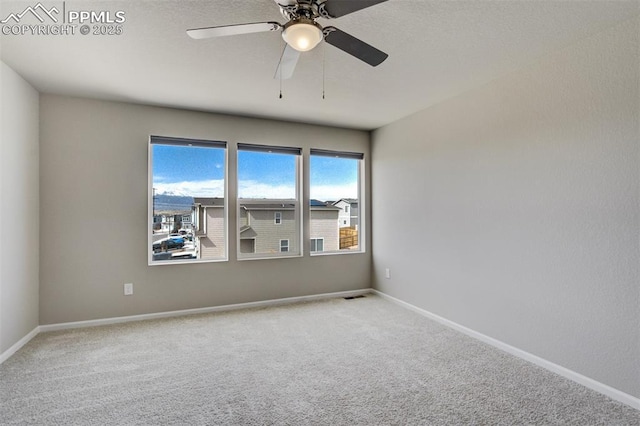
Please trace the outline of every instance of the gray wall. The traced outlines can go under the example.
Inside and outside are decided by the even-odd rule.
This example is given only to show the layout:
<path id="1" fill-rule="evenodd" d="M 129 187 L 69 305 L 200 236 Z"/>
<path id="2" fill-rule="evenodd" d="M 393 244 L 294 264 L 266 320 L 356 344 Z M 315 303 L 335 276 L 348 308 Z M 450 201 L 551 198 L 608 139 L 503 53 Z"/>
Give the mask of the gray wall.
<path id="1" fill-rule="evenodd" d="M 640 130 L 639 47 L 640 22 L 636 19 L 593 36 L 489 84 L 384 127 L 372 133 L 374 287 L 390 295 L 640 398 L 639 149 Z M 391 279 L 384 279 L 384 268 L 391 268 Z"/>
<path id="2" fill-rule="evenodd" d="M 38 139 L 38 103 L 39 95 L 33 88 L 8 66 L 0 62 L 1 123 L 0 140 L 1 163 L 0 170 L 0 222 L 2 226 L 0 233 L 0 355 L 38 326 L 38 286 L 39 254 L 38 250 L 39 230 L 39 199 L 38 164 L 39 158 Z"/>
<path id="3" fill-rule="evenodd" d="M 203 307 L 366 288 L 370 287 L 370 254 L 241 261 L 236 261 L 236 237 L 229 238 L 231 260 L 227 262 L 183 265 L 147 266 L 147 143 L 149 134 L 241 142 L 302 147 L 306 155 L 311 147 L 369 153 L 369 134 L 365 132 L 118 103 L 41 95 L 40 109 L 41 141 L 41 274 L 40 323 L 46 324 Z M 134 282 L 134 296 L 123 297 L 124 282 Z M 235 193 L 230 191 L 230 212 L 236 212 Z M 309 190 L 306 186 L 303 205 L 307 216 Z M 229 230 L 236 230 L 235 214 L 230 216 Z M 309 247 L 307 226 L 304 239 L 307 252 Z M 236 179 L 230 168 L 230 180 Z"/>

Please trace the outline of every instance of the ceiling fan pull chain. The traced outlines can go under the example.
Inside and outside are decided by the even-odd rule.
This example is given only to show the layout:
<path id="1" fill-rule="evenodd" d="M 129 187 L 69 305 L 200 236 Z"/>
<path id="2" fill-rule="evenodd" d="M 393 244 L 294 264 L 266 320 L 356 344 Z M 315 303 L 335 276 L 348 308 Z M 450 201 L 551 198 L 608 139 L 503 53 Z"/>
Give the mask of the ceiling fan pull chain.
<path id="1" fill-rule="evenodd" d="M 323 43 L 322 48 L 322 98 L 324 101 L 325 97 L 325 62 L 326 64 L 325 57 L 325 43 Z"/>
<path id="2" fill-rule="evenodd" d="M 282 60 L 284 55 L 284 51 L 283 54 L 280 58 L 278 66 L 279 80 L 279 99 L 281 99 L 283 98 L 282 91 L 282 66 Z M 286 48 L 286 44 L 285 42 L 285 46 Z"/>

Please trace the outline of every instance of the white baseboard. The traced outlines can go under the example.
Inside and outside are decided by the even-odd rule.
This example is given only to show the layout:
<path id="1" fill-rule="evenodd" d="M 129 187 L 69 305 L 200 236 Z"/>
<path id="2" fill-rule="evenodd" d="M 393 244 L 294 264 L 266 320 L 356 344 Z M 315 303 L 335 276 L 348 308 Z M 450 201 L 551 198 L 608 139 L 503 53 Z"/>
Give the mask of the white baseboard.
<path id="1" fill-rule="evenodd" d="M 400 305 L 437 322 L 497 348 L 503 351 L 532 363 L 571 380 L 600 393 L 634 408 L 640 410 L 640 399 L 614 388 L 547 360 L 488 336 L 473 330 L 408 303 L 374 289 L 371 292 Z"/>
<path id="2" fill-rule="evenodd" d="M 34 328 L 34 329 L 4 352 L 0 354 L 0 365 L 9 358 L 19 350 L 32 339 L 41 331 L 39 326 Z"/>
<path id="3" fill-rule="evenodd" d="M 105 325 L 147 320 L 198 314 L 228 311 L 242 309 L 273 306 L 342 297 L 348 297 L 371 293 L 371 288 L 347 291 L 286 298 L 236 304 L 173 311 L 118 317 L 55 324 L 41 325 L 39 328 L 41 332 L 45 332 Z"/>
<path id="4" fill-rule="evenodd" d="M 506 352 L 567 378 L 618 401 L 640 410 L 640 399 L 571 370 L 495 339 L 461 325 L 374 289 L 361 289 L 355 290 L 261 301 L 219 306 L 118 317 L 102 319 L 43 325 L 37 327 L 0 355 L 0 364 L 12 356 L 39 333 L 44 332 L 96 326 L 188 315 L 237 310 L 242 309 L 273 306 L 290 304 L 341 297 L 349 297 L 373 293 L 378 295 L 424 316 Z"/>

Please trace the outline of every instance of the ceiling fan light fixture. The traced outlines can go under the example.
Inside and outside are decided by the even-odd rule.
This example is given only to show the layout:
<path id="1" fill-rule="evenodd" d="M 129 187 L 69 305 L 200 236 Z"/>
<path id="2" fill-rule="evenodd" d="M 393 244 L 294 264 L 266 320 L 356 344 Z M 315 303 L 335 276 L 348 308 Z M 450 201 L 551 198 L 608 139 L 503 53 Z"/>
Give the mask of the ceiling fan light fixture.
<path id="1" fill-rule="evenodd" d="M 286 26 L 282 33 L 282 36 L 286 43 L 296 50 L 302 52 L 309 51 L 319 44 L 323 37 L 322 29 L 314 22 L 310 20 L 300 20 L 298 21 L 294 21 L 289 25 Z"/>

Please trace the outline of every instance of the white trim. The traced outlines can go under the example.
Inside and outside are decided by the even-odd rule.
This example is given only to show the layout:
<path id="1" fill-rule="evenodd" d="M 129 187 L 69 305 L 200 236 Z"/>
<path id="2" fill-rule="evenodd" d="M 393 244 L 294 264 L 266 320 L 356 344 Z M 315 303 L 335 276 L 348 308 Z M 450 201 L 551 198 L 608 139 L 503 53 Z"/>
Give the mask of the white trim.
<path id="1" fill-rule="evenodd" d="M 437 322 L 490 345 L 494 347 L 517 357 L 525 360 L 580 384 L 584 386 L 634 408 L 640 410 L 640 399 L 600 382 L 535 355 L 473 330 L 423 309 L 374 289 L 371 292 Z"/>
<path id="2" fill-rule="evenodd" d="M 553 372 L 634 408 L 640 410 L 640 399 L 571 370 L 461 325 L 374 289 L 363 289 L 286 298 L 202 308 L 163 312 L 93 320 L 44 325 L 38 326 L 0 355 L 0 365 L 8 359 L 38 334 L 45 332 L 88 327 L 180 316 L 207 313 L 228 311 L 251 308 L 283 305 L 341 297 L 349 297 L 373 293 L 437 322 L 520 358 Z"/>
<path id="3" fill-rule="evenodd" d="M 79 328 L 98 326 L 122 323 L 156 319 L 206 313 L 220 312 L 252 308 L 283 305 L 334 298 L 356 296 L 371 293 L 371 288 L 346 291 L 294 297 L 261 301 L 192 309 L 162 312 L 119 317 L 63 323 L 43 325 L 39 327 L 39 332 L 46 332 Z"/>
<path id="4" fill-rule="evenodd" d="M 365 254 L 365 251 L 361 250 L 341 250 L 339 251 L 332 251 L 314 252 L 310 252 L 310 257 L 321 256 L 342 255 L 364 254 Z"/>
<path id="5" fill-rule="evenodd" d="M 237 259 L 238 262 L 256 260 L 284 259 L 293 258 L 299 258 L 303 257 L 303 253 L 283 252 L 272 253 L 274 254 L 264 253 L 252 253 L 254 254 L 244 253 L 243 255 L 244 257 Z M 287 253 L 293 253 L 291 254 L 285 254 Z"/>
<path id="6" fill-rule="evenodd" d="M 0 364 L 1 364 L 8 359 L 19 350 L 32 339 L 40 333 L 40 327 L 38 326 L 17 342 L 8 349 L 1 354 L 0 355 Z"/>

